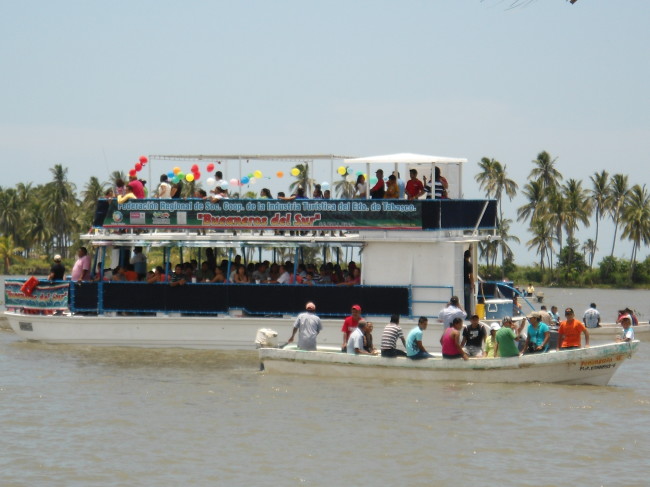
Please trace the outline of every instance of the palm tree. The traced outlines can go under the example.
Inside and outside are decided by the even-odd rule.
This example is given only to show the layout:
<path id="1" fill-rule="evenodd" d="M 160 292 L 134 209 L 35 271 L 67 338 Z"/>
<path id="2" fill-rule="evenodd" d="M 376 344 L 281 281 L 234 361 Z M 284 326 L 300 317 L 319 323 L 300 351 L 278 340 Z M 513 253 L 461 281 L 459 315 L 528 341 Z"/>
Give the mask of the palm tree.
<path id="1" fill-rule="evenodd" d="M 475 177 L 475 179 L 479 184 L 479 188 L 485 191 L 487 197 L 489 198 L 493 197 L 495 193 L 494 190 L 497 168 L 500 164 L 499 162 L 492 158 L 483 157 L 479 163 L 478 163 L 480 171 Z"/>
<path id="2" fill-rule="evenodd" d="M 296 176 L 295 175 L 296 181 L 292 182 L 289 186 L 290 191 L 294 192 L 300 185 L 305 191 L 305 195 L 311 195 L 313 186 L 315 182 L 315 180 L 309 177 L 309 164 L 298 164 L 294 167 L 301 172 Z"/>
<path id="3" fill-rule="evenodd" d="M 507 195 L 510 201 L 516 196 L 518 185 L 515 181 L 507 177 L 506 168 L 506 164 L 501 168 L 501 164 L 498 164 L 495 174 L 494 187 L 494 194 L 499 206 L 500 219 L 504 221 L 502 206 L 502 196 L 504 192 Z"/>
<path id="4" fill-rule="evenodd" d="M 532 169 L 528 179 L 541 181 L 544 189 L 555 192 L 559 183 L 563 177 L 561 173 L 556 169 L 555 164 L 558 158 L 552 159 L 549 153 L 545 151 L 543 151 L 538 154 L 537 159 L 532 161 L 536 167 Z"/>
<path id="5" fill-rule="evenodd" d="M 621 216 L 621 212 L 629 191 L 628 186 L 628 176 L 620 174 L 615 174 L 612 178 L 610 186 L 611 186 L 609 209 L 610 215 L 615 225 L 615 229 L 611 253 L 609 257 L 613 257 L 617 236 L 617 232 Z"/>
<path id="6" fill-rule="evenodd" d="M 588 191 L 582 188 L 582 182 L 574 179 L 569 179 L 562 189 L 564 194 L 565 204 L 565 215 L 564 228 L 566 229 L 568 238 L 574 238 L 575 232 L 578 228 L 580 223 L 589 226 L 589 219 L 591 215 L 592 207 L 592 202 Z"/>
<path id="7" fill-rule="evenodd" d="M 589 239 L 582 245 L 582 250 L 588 260 L 590 269 L 593 267 L 593 263 L 595 254 L 598 249 L 595 240 Z"/>
<path id="8" fill-rule="evenodd" d="M 45 215 L 45 209 L 46 203 L 42 202 L 34 206 L 31 217 L 27 222 L 25 226 L 25 232 L 27 237 L 32 244 L 40 245 L 44 247 L 46 254 L 50 254 L 52 244 L 53 232 L 52 228 Z"/>
<path id="9" fill-rule="evenodd" d="M 16 190 L 12 188 L 4 189 L 0 188 L 0 234 L 7 236 L 15 236 L 19 228 L 21 220 L 21 206 L 19 200 L 19 196 Z"/>
<path id="10" fill-rule="evenodd" d="M 533 238 L 527 242 L 528 250 L 532 250 L 535 249 L 537 254 L 540 256 L 540 268 L 543 273 L 545 266 L 544 261 L 547 260 L 550 270 L 552 270 L 553 243 L 556 239 L 553 235 L 553 231 L 551 226 L 541 219 L 537 219 L 532 222 L 530 230 L 533 234 Z"/>
<path id="11" fill-rule="evenodd" d="M 607 171 L 603 170 L 604 171 L 594 173 L 590 178 L 592 184 L 591 197 L 595 213 L 596 232 L 594 241 L 593 242 L 594 252 L 590 253 L 589 267 L 592 268 L 594 253 L 597 246 L 599 231 L 599 222 L 603 217 L 609 208 L 610 198 L 609 175 Z"/>
<path id="12" fill-rule="evenodd" d="M 538 216 L 544 213 L 544 205 L 546 200 L 545 196 L 545 192 L 541 182 L 534 179 L 525 185 L 522 191 L 528 202 L 517 210 L 517 221 L 525 220 L 526 218 L 530 218 L 531 226 L 533 226 L 533 222 L 539 219 Z"/>
<path id="13" fill-rule="evenodd" d="M 501 263 L 502 267 L 502 275 L 506 259 L 512 257 L 513 253 L 512 250 L 508 244 L 509 241 L 519 243 L 520 239 L 516 236 L 510 235 L 509 233 L 512 220 L 508 219 L 504 219 L 499 221 L 497 229 L 497 234 L 499 238 L 498 247 L 501 251 L 502 261 Z"/>
<path id="14" fill-rule="evenodd" d="M 3 264 L 3 271 L 5 275 L 9 274 L 11 263 L 19 257 L 16 255 L 24 249 L 15 246 L 13 236 L 9 235 L 4 236 L 0 237 L 0 259 Z"/>
<path id="15" fill-rule="evenodd" d="M 565 214 L 566 202 L 561 192 L 555 191 L 549 193 L 549 197 L 547 201 L 546 212 L 543 219 L 550 227 L 554 229 L 555 238 L 558 243 L 558 255 L 561 251 L 563 246 L 562 229 L 564 226 L 566 217 Z"/>
<path id="16" fill-rule="evenodd" d="M 642 242 L 646 245 L 650 245 L 650 196 L 645 186 L 642 187 L 637 184 L 631 188 L 626 198 L 625 204 L 622 211 L 623 230 L 621 237 L 633 241 L 633 247 L 631 256 L 630 275 L 630 279 L 632 278 L 636 260 L 637 252 Z"/>
<path id="17" fill-rule="evenodd" d="M 123 181 L 128 183 L 126 174 L 122 171 L 116 170 L 111 173 L 109 177 L 110 183 L 113 186 L 115 186 L 117 181 L 121 179 Z"/>
<path id="18" fill-rule="evenodd" d="M 46 207 L 46 214 L 52 223 L 56 240 L 57 249 L 60 254 L 66 256 L 70 238 L 73 227 L 74 212 L 76 209 L 75 186 L 67 180 L 67 175 L 68 169 L 58 164 L 49 170 L 53 175 L 53 181 L 46 185 L 46 197 L 49 204 Z"/>
<path id="19" fill-rule="evenodd" d="M 347 172 L 341 176 L 342 179 L 333 183 L 332 185 L 336 195 L 342 199 L 350 199 L 354 196 L 355 190 L 355 186 L 353 181 L 348 181 Z"/>

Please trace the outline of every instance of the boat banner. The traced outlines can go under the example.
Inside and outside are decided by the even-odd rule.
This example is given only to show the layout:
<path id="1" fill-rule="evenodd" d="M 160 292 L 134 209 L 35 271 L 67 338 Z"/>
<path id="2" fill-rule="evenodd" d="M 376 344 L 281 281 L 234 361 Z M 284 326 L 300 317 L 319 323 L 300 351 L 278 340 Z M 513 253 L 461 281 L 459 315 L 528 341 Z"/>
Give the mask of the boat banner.
<path id="1" fill-rule="evenodd" d="M 290 201 L 276 200 L 221 200 L 214 202 L 207 200 L 143 199 L 128 201 L 119 205 L 114 199 L 105 206 L 105 216 L 96 215 L 95 222 L 106 228 L 199 228 L 226 229 L 339 229 L 343 228 L 360 229 L 422 229 L 422 210 L 419 202 L 393 200 L 294 200 Z"/>
<path id="2" fill-rule="evenodd" d="M 53 311 L 64 310 L 68 309 L 68 295 L 69 283 L 51 283 L 47 281 L 41 281 L 33 290 L 30 296 L 20 291 L 24 281 L 5 281 L 5 305 L 7 309 L 42 310 L 49 310 Z"/>

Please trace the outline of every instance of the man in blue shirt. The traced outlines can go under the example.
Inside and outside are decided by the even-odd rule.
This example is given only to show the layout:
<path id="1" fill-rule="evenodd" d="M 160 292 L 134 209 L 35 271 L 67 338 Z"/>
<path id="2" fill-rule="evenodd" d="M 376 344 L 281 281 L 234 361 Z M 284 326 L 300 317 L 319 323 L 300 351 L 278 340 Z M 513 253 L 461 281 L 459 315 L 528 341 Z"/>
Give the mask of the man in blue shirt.
<path id="1" fill-rule="evenodd" d="M 428 327 L 428 321 L 426 317 L 420 317 L 418 321 L 418 326 L 412 329 L 409 333 L 406 341 L 407 357 L 414 360 L 429 358 L 434 356 L 428 353 L 422 343 L 423 331 Z"/>

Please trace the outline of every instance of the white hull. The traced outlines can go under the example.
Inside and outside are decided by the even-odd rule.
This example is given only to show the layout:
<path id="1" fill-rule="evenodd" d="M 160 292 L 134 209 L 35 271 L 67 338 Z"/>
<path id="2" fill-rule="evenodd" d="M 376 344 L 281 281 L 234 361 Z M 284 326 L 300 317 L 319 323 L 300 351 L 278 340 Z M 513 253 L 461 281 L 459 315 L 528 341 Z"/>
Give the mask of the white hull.
<path id="1" fill-rule="evenodd" d="M 516 383 L 533 382 L 571 384 L 607 385 L 614 373 L 625 359 L 629 358 L 636 349 L 639 341 L 629 343 L 616 343 L 574 350 L 501 359 L 449 360 L 438 358 L 415 361 L 405 358 L 385 358 L 378 356 L 354 355 L 332 352 L 312 352 L 263 348 L 258 351 L 266 372 L 319 376 L 352 377 L 365 379 L 374 378 L 397 380 L 414 380 L 486 383 Z"/>
<path id="2" fill-rule="evenodd" d="M 589 334 L 595 338 L 606 338 L 613 339 L 617 336 L 622 335 L 623 330 L 620 325 L 612 323 L 613 324 L 604 324 L 600 327 L 588 329 Z M 633 327 L 634 332 L 636 337 L 650 333 L 650 323 L 644 323 Z"/>
<path id="3" fill-rule="evenodd" d="M 74 315 L 34 315 L 6 312 L 4 316 L 15 333 L 22 339 L 47 343 L 158 348 L 178 348 L 232 350 L 255 350 L 254 339 L 259 328 L 269 328 L 278 332 L 278 343 L 284 343 L 290 337 L 295 317 L 275 318 L 222 316 L 218 317 L 176 316 L 96 316 Z M 318 338 L 319 345 L 340 347 L 342 343 L 341 319 L 323 320 L 323 329 Z M 425 334 L 425 346 L 435 351 L 442 330 L 440 324 L 433 324 Z M 379 340 L 385 323 L 378 322 L 374 340 Z M 407 322 L 402 325 L 406 333 L 416 324 Z"/>

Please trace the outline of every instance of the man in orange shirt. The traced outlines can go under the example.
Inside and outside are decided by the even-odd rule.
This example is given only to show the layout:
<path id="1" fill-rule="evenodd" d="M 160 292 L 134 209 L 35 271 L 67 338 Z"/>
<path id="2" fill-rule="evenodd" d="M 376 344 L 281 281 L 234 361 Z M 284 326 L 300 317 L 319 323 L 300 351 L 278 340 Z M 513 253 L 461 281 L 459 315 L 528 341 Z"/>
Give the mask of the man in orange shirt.
<path id="1" fill-rule="evenodd" d="M 580 334 L 584 332 L 585 338 L 585 347 L 589 347 L 589 333 L 585 325 L 575 318 L 574 312 L 572 308 L 566 308 L 565 313 L 566 320 L 561 322 L 558 331 L 558 350 L 567 350 L 581 347 L 581 339 Z"/>

